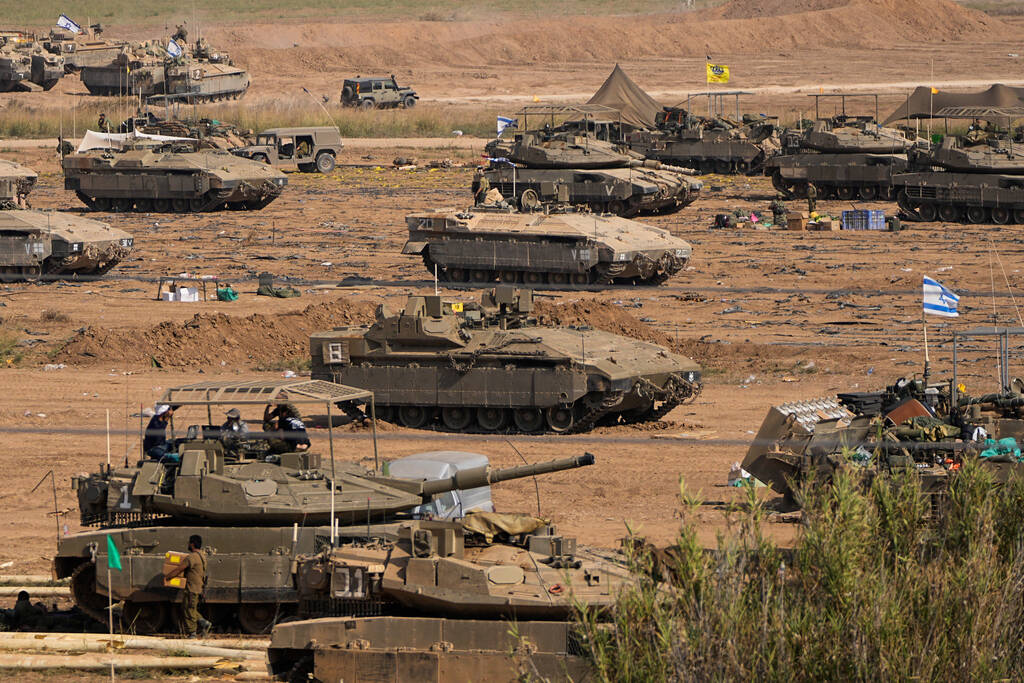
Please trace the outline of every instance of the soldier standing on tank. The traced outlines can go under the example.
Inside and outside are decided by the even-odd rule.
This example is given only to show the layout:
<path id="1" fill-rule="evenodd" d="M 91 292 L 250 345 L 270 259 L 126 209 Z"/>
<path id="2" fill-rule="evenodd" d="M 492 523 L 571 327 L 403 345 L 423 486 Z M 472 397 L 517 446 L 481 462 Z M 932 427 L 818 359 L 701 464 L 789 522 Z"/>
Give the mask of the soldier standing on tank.
<path id="1" fill-rule="evenodd" d="M 270 405 L 266 406 L 264 414 L 263 427 L 264 432 L 272 433 L 274 437 L 269 440 L 270 452 L 276 454 L 307 450 L 311 444 L 304 424 L 301 420 L 301 415 L 293 403 L 284 403 L 272 408 Z"/>
<path id="2" fill-rule="evenodd" d="M 784 202 L 777 198 L 771 202 L 770 206 L 773 216 L 773 225 L 785 225 L 787 220 L 787 208 Z"/>
<path id="3" fill-rule="evenodd" d="M 146 457 L 155 460 L 165 460 L 177 462 L 179 458 L 173 450 L 173 442 L 168 440 L 166 431 L 175 410 L 175 406 L 170 406 L 165 403 L 157 406 L 152 417 L 147 426 L 143 438 L 143 451 Z"/>
<path id="4" fill-rule="evenodd" d="M 817 193 L 815 185 L 809 182 L 807 186 L 807 193 L 808 211 L 809 215 L 814 213 L 816 209 Z"/>
<path id="5" fill-rule="evenodd" d="M 471 188 L 474 196 L 474 202 L 477 207 L 485 203 L 486 196 L 490 189 L 490 184 L 483 171 L 483 166 L 478 166 L 474 176 Z"/>
<path id="6" fill-rule="evenodd" d="M 195 638 L 198 634 L 205 635 L 211 630 L 212 624 L 201 616 L 199 612 L 199 603 L 207 581 L 207 563 L 205 554 L 201 552 L 202 546 L 202 537 L 194 533 L 188 540 L 188 550 L 189 554 L 185 560 L 166 577 L 173 578 L 184 574 L 186 583 L 182 606 L 183 614 L 183 625 L 186 637 Z"/>
<path id="7" fill-rule="evenodd" d="M 105 113 L 100 113 L 98 119 L 98 129 L 102 132 L 109 133 L 109 125 Z"/>

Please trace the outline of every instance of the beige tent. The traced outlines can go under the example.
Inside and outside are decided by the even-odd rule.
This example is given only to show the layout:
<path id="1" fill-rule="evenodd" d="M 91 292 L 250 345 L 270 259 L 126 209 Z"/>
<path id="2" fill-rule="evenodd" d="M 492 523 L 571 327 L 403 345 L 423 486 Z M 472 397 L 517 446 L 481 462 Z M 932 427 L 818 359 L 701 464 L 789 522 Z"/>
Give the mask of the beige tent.
<path id="1" fill-rule="evenodd" d="M 1024 89 L 995 84 L 984 91 L 975 93 L 953 93 L 942 91 L 932 94 L 930 87 L 918 86 L 904 103 L 899 106 L 884 120 L 883 125 L 887 125 L 895 121 L 906 119 L 931 118 L 944 109 L 976 107 L 1001 108 L 1017 108 L 1024 107 Z"/>
<path id="2" fill-rule="evenodd" d="M 613 70 L 604 83 L 588 102 L 609 107 L 620 112 L 622 122 L 637 128 L 655 128 L 655 115 L 662 110 L 662 106 L 638 86 L 625 73 L 617 63 Z"/>

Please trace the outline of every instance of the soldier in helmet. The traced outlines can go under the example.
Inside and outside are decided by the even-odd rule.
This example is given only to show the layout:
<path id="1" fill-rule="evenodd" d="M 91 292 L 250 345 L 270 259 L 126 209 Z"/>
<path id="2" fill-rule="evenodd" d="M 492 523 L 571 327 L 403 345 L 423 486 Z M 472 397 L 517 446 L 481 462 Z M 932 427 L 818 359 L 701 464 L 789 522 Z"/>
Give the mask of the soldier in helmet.
<path id="1" fill-rule="evenodd" d="M 787 208 L 784 202 L 780 199 L 777 198 L 771 202 L 770 206 L 773 216 L 773 225 L 785 225 L 787 221 Z"/>
<path id="2" fill-rule="evenodd" d="M 812 214 L 816 211 L 817 191 L 815 186 L 813 183 L 809 182 L 807 186 L 807 193 L 808 213 Z"/>
<path id="3" fill-rule="evenodd" d="M 471 188 L 474 196 L 474 202 L 477 207 L 485 203 L 487 193 L 490 189 L 490 185 L 488 180 L 484 174 L 484 168 L 482 165 L 477 167 Z"/>
<path id="4" fill-rule="evenodd" d="M 109 133 L 109 124 L 105 113 L 100 113 L 98 119 L 97 123 L 99 131 Z"/>

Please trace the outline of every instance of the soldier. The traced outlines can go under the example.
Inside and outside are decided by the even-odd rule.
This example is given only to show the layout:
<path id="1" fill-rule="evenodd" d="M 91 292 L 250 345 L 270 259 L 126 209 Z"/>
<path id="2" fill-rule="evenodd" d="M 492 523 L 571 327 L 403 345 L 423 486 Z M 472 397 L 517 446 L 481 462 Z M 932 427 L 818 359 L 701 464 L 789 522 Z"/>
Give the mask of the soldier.
<path id="1" fill-rule="evenodd" d="M 773 225 L 785 225 L 787 220 L 787 208 L 784 202 L 777 198 L 771 202 L 770 206 L 773 216 Z"/>
<path id="2" fill-rule="evenodd" d="M 275 436 L 269 440 L 270 452 L 276 454 L 298 451 L 307 450 L 311 444 L 300 414 L 293 403 L 284 403 L 272 408 L 270 405 L 266 406 L 264 414 L 263 431 L 271 433 Z"/>
<path id="3" fill-rule="evenodd" d="M 236 438 L 245 438 L 249 431 L 246 423 L 241 420 L 240 411 L 236 408 L 232 408 L 225 413 L 227 419 L 221 427 L 221 439 Z"/>
<path id="4" fill-rule="evenodd" d="M 212 624 L 201 616 L 199 612 L 199 602 L 207 582 L 207 564 L 205 555 L 201 552 L 202 546 L 202 537 L 193 533 L 188 540 L 188 557 L 166 577 L 173 578 L 184 574 L 186 583 L 182 606 L 183 614 L 183 625 L 186 637 L 194 638 L 198 635 L 206 635 L 211 630 Z"/>
<path id="5" fill-rule="evenodd" d="M 166 431 L 176 407 L 165 404 L 161 404 L 156 407 L 154 414 L 148 424 L 144 433 L 143 444 L 143 450 L 146 457 L 156 460 L 178 461 L 178 455 L 173 452 L 173 443 L 166 438 Z"/>
<path id="6" fill-rule="evenodd" d="M 312 153 L 312 148 L 308 139 L 302 139 L 298 144 L 296 148 L 296 157 L 309 157 Z"/>
<path id="7" fill-rule="evenodd" d="M 109 127 L 107 119 L 105 113 L 100 113 L 98 119 L 98 128 L 101 132 L 105 132 L 109 133 Z"/>
<path id="8" fill-rule="evenodd" d="M 813 183 L 809 182 L 807 186 L 807 191 L 808 213 L 813 214 L 816 209 L 817 193 L 815 185 Z"/>
<path id="9" fill-rule="evenodd" d="M 474 197 L 475 206 L 479 206 L 485 203 L 486 196 L 490 188 L 489 182 L 483 172 L 483 166 L 478 166 L 474 175 L 473 182 L 471 187 Z"/>

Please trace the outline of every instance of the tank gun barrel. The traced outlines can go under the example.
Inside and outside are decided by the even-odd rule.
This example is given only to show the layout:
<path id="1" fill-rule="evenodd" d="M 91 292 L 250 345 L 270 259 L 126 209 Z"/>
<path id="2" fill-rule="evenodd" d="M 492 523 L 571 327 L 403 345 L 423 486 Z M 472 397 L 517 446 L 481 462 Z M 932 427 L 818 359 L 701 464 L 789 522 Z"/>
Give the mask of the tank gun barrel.
<path id="1" fill-rule="evenodd" d="M 508 468 L 496 469 L 486 466 L 463 470 L 448 478 L 423 482 L 419 493 L 428 496 L 455 490 L 463 490 L 481 487 L 500 482 L 582 467 L 594 464 L 595 460 L 593 454 L 587 453 L 583 455 Z"/>

